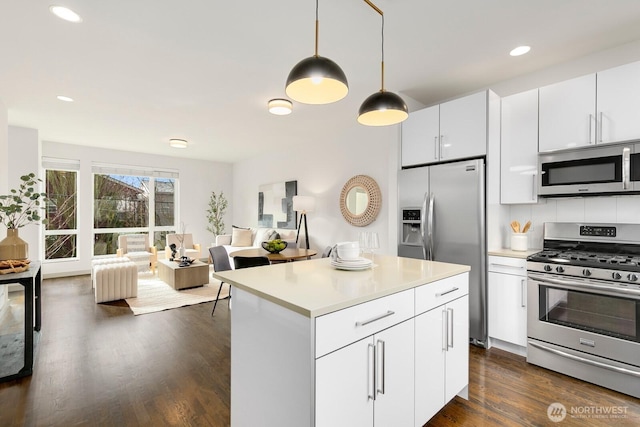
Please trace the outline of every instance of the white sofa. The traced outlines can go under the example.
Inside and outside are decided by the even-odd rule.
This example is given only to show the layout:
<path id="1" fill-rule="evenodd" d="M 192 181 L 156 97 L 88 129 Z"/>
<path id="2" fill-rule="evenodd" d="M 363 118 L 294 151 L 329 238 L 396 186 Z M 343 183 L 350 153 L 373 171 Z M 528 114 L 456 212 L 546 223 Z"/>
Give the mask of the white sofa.
<path id="1" fill-rule="evenodd" d="M 250 242 L 234 242 L 232 238 L 233 234 L 225 234 L 216 236 L 216 246 L 224 246 L 228 254 L 241 250 L 255 248 L 262 248 L 261 243 L 268 240 L 271 235 L 275 232 L 279 234 L 281 240 L 287 241 L 287 248 L 297 248 L 296 239 L 297 229 L 291 229 L 257 228 L 248 228 L 251 232 L 251 237 Z M 234 264 L 233 259 L 229 257 L 230 264 L 233 268 Z M 243 244 L 245 243 L 250 243 L 247 245 Z"/>

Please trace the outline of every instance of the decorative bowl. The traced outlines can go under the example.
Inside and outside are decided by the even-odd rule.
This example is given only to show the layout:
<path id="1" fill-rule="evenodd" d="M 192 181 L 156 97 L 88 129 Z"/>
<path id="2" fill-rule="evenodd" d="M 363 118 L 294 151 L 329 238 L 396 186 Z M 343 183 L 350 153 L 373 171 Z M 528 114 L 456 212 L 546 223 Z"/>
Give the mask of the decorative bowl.
<path id="1" fill-rule="evenodd" d="M 266 241 L 262 242 L 262 248 L 269 252 L 273 254 L 277 254 L 283 250 L 287 247 L 287 242 L 279 239 L 275 239 L 275 240 Z"/>

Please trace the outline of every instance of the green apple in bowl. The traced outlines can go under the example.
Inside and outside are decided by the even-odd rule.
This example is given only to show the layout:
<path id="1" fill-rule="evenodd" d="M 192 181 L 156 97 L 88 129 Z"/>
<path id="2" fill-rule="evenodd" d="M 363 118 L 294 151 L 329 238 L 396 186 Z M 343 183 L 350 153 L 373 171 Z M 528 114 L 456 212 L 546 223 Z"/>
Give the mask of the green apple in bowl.
<path id="1" fill-rule="evenodd" d="M 271 253 L 278 253 L 285 249 L 287 246 L 287 242 L 280 239 L 273 239 L 273 240 L 262 242 L 262 247 L 266 250 Z"/>

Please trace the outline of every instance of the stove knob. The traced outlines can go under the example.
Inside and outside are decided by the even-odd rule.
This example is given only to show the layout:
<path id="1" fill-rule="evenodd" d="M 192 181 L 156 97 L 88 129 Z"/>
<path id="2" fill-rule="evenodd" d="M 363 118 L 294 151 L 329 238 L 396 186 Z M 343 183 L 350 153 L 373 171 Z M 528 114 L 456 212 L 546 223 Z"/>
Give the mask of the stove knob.
<path id="1" fill-rule="evenodd" d="M 557 268 L 556 266 L 556 270 L 558 273 L 562 273 L 566 270 L 563 267 L 559 266 Z"/>
<path id="2" fill-rule="evenodd" d="M 613 272 L 615 273 L 612 273 L 612 278 L 616 280 L 618 280 L 622 278 L 621 274 L 617 272 Z"/>
<path id="3" fill-rule="evenodd" d="M 583 269 L 582 274 L 587 277 L 591 276 L 592 273 L 587 269 Z"/>
<path id="4" fill-rule="evenodd" d="M 636 281 L 638 280 L 638 276 L 635 274 L 629 274 L 627 277 L 628 280 L 631 281 Z"/>
<path id="5" fill-rule="evenodd" d="M 553 268 L 549 265 L 545 265 L 544 268 L 544 269 L 546 272 L 550 272 L 552 269 Z"/>

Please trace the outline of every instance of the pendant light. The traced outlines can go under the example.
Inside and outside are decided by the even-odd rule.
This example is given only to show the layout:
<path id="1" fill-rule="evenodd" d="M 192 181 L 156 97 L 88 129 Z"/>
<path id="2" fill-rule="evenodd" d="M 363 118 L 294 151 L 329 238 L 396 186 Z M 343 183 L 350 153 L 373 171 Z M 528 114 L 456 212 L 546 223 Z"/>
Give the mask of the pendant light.
<path id="1" fill-rule="evenodd" d="M 405 120 L 408 116 L 408 109 L 406 104 L 401 97 L 384 89 L 384 14 L 380 9 L 368 0 L 363 0 L 371 7 L 380 14 L 382 21 L 382 51 L 381 74 L 381 89 L 367 98 L 362 104 L 359 110 L 358 122 L 364 125 L 371 126 L 385 126 L 399 123 Z"/>
<path id="2" fill-rule="evenodd" d="M 338 101 L 346 96 L 348 92 L 348 86 L 347 79 L 343 71 L 336 63 L 329 59 L 318 55 L 318 34 L 319 30 L 318 11 L 318 0 L 316 0 L 315 47 L 315 55 L 304 59 L 294 66 L 287 79 L 285 92 L 288 96 L 296 101 L 307 104 L 326 104 Z"/>

